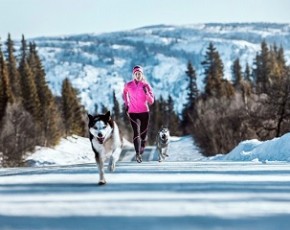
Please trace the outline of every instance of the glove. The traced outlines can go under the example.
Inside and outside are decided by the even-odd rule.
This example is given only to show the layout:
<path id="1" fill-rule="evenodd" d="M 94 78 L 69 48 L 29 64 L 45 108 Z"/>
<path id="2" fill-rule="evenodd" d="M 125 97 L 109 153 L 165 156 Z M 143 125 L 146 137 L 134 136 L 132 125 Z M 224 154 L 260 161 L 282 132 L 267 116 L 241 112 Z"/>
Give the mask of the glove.
<path id="1" fill-rule="evenodd" d="M 143 86 L 143 89 L 145 93 L 146 95 L 148 91 L 147 86 Z"/>

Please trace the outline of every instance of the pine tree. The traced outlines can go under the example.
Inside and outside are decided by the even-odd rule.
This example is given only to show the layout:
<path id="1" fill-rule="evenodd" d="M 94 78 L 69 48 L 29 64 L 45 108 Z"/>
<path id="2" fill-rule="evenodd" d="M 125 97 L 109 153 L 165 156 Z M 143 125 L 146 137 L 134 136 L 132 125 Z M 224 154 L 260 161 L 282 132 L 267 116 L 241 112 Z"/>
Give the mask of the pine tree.
<path id="1" fill-rule="evenodd" d="M 23 102 L 24 107 L 33 117 L 36 121 L 40 121 L 40 104 L 39 99 L 37 94 L 37 90 L 33 77 L 33 73 L 32 73 L 26 60 L 22 60 L 19 70 L 21 78 L 22 104 Z"/>
<path id="2" fill-rule="evenodd" d="M 6 42 L 7 50 L 7 63 L 9 78 L 11 85 L 12 91 L 14 96 L 15 96 L 18 100 L 21 96 L 20 77 L 18 72 L 17 67 L 16 59 L 14 55 L 15 50 L 14 47 L 14 43 L 11 38 L 10 34 L 8 34 L 8 38 Z"/>
<path id="3" fill-rule="evenodd" d="M 194 68 L 191 63 L 192 62 L 189 62 L 187 67 L 187 71 L 185 72 L 188 77 L 188 85 L 187 90 L 188 88 L 187 101 L 188 103 L 186 107 L 187 107 L 191 110 L 193 110 L 195 106 L 196 100 L 198 96 L 199 92 L 198 91 L 197 84 L 196 80 L 197 82 L 196 72 Z"/>
<path id="4" fill-rule="evenodd" d="M 174 108 L 174 102 L 171 96 L 169 96 L 167 102 L 167 111 L 168 121 L 168 125 L 167 127 L 169 128 L 171 135 L 177 135 L 175 136 L 181 135 L 181 133 L 179 129 L 180 124 L 178 116 L 175 111 Z"/>
<path id="5" fill-rule="evenodd" d="M 31 43 L 30 43 L 29 47 L 28 62 L 31 69 L 34 81 L 36 86 L 37 92 L 37 96 L 39 100 L 40 104 L 39 116 L 40 128 L 41 135 L 40 140 L 41 141 L 40 145 L 45 146 L 49 145 L 49 146 L 53 145 L 58 142 L 61 135 L 61 130 L 59 125 L 60 119 L 60 115 L 52 93 L 47 84 L 45 78 L 45 72 L 38 54 L 36 50 L 36 45 Z"/>
<path id="6" fill-rule="evenodd" d="M 270 50 L 270 70 L 271 68 L 270 75 L 270 79 L 272 83 L 276 81 L 280 81 L 285 75 L 287 71 L 287 67 L 284 53 L 284 49 L 281 47 L 278 49 L 275 44 Z"/>
<path id="7" fill-rule="evenodd" d="M 4 92 L 4 89 L 2 77 L 0 77 L 0 128 L 1 126 L 1 121 L 4 115 L 4 113 L 6 105 L 3 92 Z"/>
<path id="8" fill-rule="evenodd" d="M 234 91 L 231 85 L 227 80 L 223 79 L 223 65 L 222 61 L 218 52 L 214 46 L 210 41 L 209 47 L 207 49 L 205 56 L 205 60 L 201 63 L 203 66 L 205 71 L 204 72 L 205 76 L 204 80 L 205 86 L 205 95 L 208 96 L 212 96 L 220 98 L 220 97 L 225 96 L 229 97 L 233 95 Z"/>
<path id="9" fill-rule="evenodd" d="M 261 44 L 261 53 L 256 55 L 255 62 L 254 61 L 255 67 L 253 70 L 254 77 L 255 79 L 256 89 L 258 93 L 267 93 L 270 83 L 270 71 L 271 73 L 270 64 L 270 58 L 269 49 L 266 42 L 264 40 Z"/>
<path id="10" fill-rule="evenodd" d="M 284 50 L 282 46 L 281 46 L 278 51 L 277 50 L 276 57 L 277 63 L 280 68 L 281 69 L 283 70 L 281 74 L 284 75 L 285 75 L 285 70 L 287 73 L 286 69 L 287 69 L 285 57 Z"/>
<path id="11" fill-rule="evenodd" d="M 120 117 L 120 108 L 119 103 L 116 97 L 115 92 L 114 90 L 113 93 L 113 114 L 115 119 L 117 123 L 119 123 Z"/>
<path id="12" fill-rule="evenodd" d="M 62 112 L 66 136 L 72 135 L 74 134 L 82 136 L 86 135 L 85 134 L 85 125 L 82 114 L 82 110 L 81 106 L 77 97 L 77 93 L 76 89 L 73 88 L 71 83 L 67 77 L 63 82 L 62 87 Z"/>
<path id="13" fill-rule="evenodd" d="M 251 83 L 252 82 L 251 77 L 251 73 L 249 64 L 247 62 L 244 73 L 244 78 L 247 82 Z"/>
<path id="14" fill-rule="evenodd" d="M 22 102 L 24 106 L 24 107 L 32 116 L 35 120 L 36 121 L 40 121 L 40 103 L 34 78 L 33 73 L 27 61 L 27 47 L 26 42 L 24 36 L 22 36 L 22 39 L 21 44 L 22 42 L 21 51 L 21 59 L 19 67 L 20 78 L 21 88 Z"/>
<path id="15" fill-rule="evenodd" d="M 280 136 L 285 133 L 290 131 L 290 74 L 289 67 L 287 67 L 285 58 L 284 53 L 282 48 L 278 49 L 275 45 L 271 47 L 268 56 L 268 63 L 267 63 L 269 70 L 268 75 L 269 79 L 269 83 L 267 86 L 267 97 L 265 97 L 265 100 L 261 100 L 261 108 L 259 112 L 263 132 L 263 136 L 260 137 L 263 139 L 267 139 Z"/>
<path id="16" fill-rule="evenodd" d="M 242 69 L 240 63 L 239 58 L 238 58 L 234 61 L 232 69 L 233 79 L 233 84 L 236 89 L 239 89 L 241 86 L 242 78 L 243 80 Z"/>
<path id="17" fill-rule="evenodd" d="M 188 134 L 189 132 L 188 128 L 189 130 L 190 119 L 194 117 L 195 117 L 195 111 L 196 101 L 198 97 L 198 90 L 196 80 L 196 72 L 194 68 L 191 63 L 192 62 L 188 62 L 187 69 L 185 72 L 188 78 L 188 85 L 187 90 L 188 88 L 187 99 L 186 97 L 187 104 L 184 105 L 184 108 L 182 114 L 182 121 L 181 125 L 184 134 Z"/>
<path id="18" fill-rule="evenodd" d="M 47 103 L 47 110 L 44 114 L 42 125 L 43 129 L 44 137 L 43 143 L 42 141 L 42 146 L 55 146 L 59 141 L 63 134 L 63 132 L 61 124 L 62 120 L 61 119 L 61 115 L 54 99 L 52 98 L 48 99 L 49 103 Z M 49 94 L 49 97 L 53 96 Z"/>
<path id="19" fill-rule="evenodd" d="M 2 52 L 1 45 L 0 46 L 0 91 L 0 110 L 1 108 L 0 115 L 0 122 L 4 114 L 4 112 L 8 103 L 12 104 L 14 101 L 14 96 L 12 92 L 10 82 L 9 80 L 7 66 Z"/>

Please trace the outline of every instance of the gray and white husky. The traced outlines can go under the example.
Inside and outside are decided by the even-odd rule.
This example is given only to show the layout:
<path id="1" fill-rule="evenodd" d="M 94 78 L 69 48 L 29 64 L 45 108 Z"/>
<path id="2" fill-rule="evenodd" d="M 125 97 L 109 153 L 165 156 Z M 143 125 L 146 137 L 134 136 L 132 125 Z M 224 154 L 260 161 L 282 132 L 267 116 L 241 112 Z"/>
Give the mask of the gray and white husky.
<path id="1" fill-rule="evenodd" d="M 160 162 L 165 159 L 165 158 L 169 156 L 168 154 L 168 150 L 170 139 L 170 133 L 168 128 L 161 128 L 158 132 L 157 136 L 156 137 L 156 145 L 158 153 L 159 158 L 158 156 L 159 162 Z"/>
<path id="2" fill-rule="evenodd" d="M 91 144 L 93 152 L 94 150 L 96 162 L 98 166 L 99 174 L 99 185 L 103 185 L 106 184 L 104 168 L 104 163 L 106 159 L 109 159 L 108 170 L 112 172 L 116 169 L 116 163 L 119 159 L 122 149 L 122 142 L 118 127 L 116 123 L 110 115 L 110 110 L 106 114 L 102 114 L 92 115 L 88 114 L 89 121 L 88 125 L 89 131 L 89 137 Z"/>

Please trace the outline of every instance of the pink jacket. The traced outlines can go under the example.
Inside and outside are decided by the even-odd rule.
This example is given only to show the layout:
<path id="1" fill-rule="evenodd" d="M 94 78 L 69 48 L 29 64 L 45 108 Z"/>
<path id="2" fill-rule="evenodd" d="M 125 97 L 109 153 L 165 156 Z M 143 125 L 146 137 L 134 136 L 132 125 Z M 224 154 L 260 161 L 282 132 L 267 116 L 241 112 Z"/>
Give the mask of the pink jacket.
<path id="1" fill-rule="evenodd" d="M 149 111 L 148 102 L 150 105 L 154 103 L 154 94 L 153 94 L 151 86 L 146 82 L 142 81 L 138 82 L 134 80 L 133 80 L 127 83 L 126 82 L 123 93 L 123 97 L 125 104 L 129 108 L 128 112 L 131 113 L 138 113 L 147 112 Z M 144 86 L 147 92 L 148 93 L 145 93 L 144 88 Z"/>

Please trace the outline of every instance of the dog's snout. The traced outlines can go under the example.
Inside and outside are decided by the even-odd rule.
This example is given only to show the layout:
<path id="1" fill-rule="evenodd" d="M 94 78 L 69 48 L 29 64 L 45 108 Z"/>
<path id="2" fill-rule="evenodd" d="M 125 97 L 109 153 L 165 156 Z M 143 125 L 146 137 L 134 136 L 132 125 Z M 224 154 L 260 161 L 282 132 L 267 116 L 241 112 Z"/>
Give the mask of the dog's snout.
<path id="1" fill-rule="evenodd" d="M 98 133 L 97 136 L 101 138 L 102 137 L 103 137 L 102 133 Z"/>
<path id="2" fill-rule="evenodd" d="M 166 136 L 165 134 L 162 134 L 162 137 L 163 139 L 167 137 Z"/>

